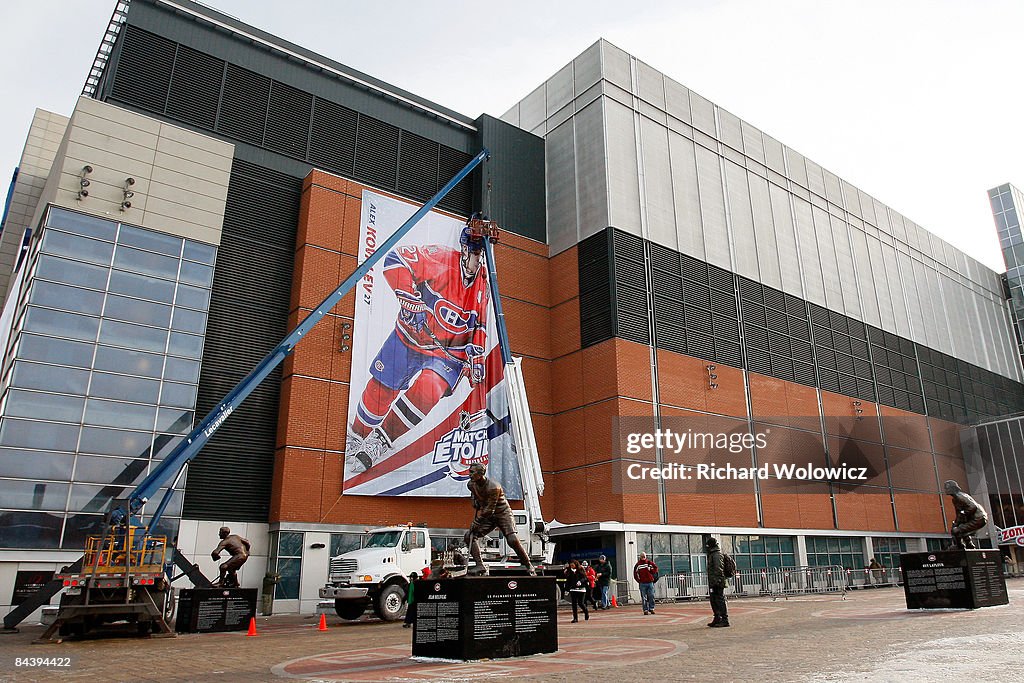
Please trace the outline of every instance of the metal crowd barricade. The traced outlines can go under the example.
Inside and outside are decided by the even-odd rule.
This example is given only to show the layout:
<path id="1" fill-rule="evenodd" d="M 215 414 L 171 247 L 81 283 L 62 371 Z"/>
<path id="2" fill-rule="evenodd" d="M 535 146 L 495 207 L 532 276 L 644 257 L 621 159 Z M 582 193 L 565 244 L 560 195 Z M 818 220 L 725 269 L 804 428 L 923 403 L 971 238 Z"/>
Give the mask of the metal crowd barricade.
<path id="1" fill-rule="evenodd" d="M 805 566 L 797 567 L 763 568 L 740 570 L 734 577 L 728 578 L 725 593 L 726 597 L 758 597 L 787 598 L 792 595 L 835 593 L 845 596 L 849 584 L 846 570 L 838 566 Z M 655 585 L 655 599 L 659 601 L 671 601 L 693 599 L 706 599 L 709 595 L 707 572 L 690 572 L 664 576 Z"/>
<path id="2" fill-rule="evenodd" d="M 900 568 L 866 569 L 845 569 L 848 588 L 866 588 L 892 586 L 902 585 L 902 576 Z"/>

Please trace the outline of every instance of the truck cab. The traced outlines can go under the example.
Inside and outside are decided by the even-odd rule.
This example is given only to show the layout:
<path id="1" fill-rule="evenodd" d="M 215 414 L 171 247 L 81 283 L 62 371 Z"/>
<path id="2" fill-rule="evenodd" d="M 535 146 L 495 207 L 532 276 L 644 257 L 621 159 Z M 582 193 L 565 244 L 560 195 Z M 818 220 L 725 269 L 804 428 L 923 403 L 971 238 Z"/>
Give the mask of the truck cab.
<path id="1" fill-rule="evenodd" d="M 405 600 L 409 574 L 414 571 L 421 575 L 432 559 L 429 531 L 423 527 L 395 526 L 377 528 L 369 531 L 363 547 L 331 558 L 329 566 L 328 584 L 319 590 L 321 599 L 334 599 L 336 612 L 342 619 L 353 620 L 359 618 L 369 606 L 381 620 L 393 621 L 403 617 L 406 606 Z"/>

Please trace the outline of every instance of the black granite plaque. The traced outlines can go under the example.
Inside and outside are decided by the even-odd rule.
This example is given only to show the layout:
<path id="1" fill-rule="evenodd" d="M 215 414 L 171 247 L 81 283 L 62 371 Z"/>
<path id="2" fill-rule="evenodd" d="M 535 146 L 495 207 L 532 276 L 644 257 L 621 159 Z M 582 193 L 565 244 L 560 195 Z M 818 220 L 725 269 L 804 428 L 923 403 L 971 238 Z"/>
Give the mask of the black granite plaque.
<path id="1" fill-rule="evenodd" d="M 556 611 L 557 591 L 554 577 L 466 577 L 454 579 L 417 581 L 414 590 L 416 613 L 412 650 L 413 656 L 463 660 L 502 658 L 554 652 L 558 649 Z"/>
<path id="2" fill-rule="evenodd" d="M 945 551 L 901 554 L 901 564 L 906 602 L 908 609 L 973 608 L 1007 604 L 1008 596 L 1002 571 L 1002 562 L 999 550 L 949 550 Z"/>
<path id="3" fill-rule="evenodd" d="M 211 589 L 185 589 L 181 591 L 178 603 L 175 630 L 180 633 L 196 632 L 201 633 L 235 631 L 247 630 L 252 617 L 256 615 L 257 588 L 233 588 L 229 589 L 213 588 Z"/>

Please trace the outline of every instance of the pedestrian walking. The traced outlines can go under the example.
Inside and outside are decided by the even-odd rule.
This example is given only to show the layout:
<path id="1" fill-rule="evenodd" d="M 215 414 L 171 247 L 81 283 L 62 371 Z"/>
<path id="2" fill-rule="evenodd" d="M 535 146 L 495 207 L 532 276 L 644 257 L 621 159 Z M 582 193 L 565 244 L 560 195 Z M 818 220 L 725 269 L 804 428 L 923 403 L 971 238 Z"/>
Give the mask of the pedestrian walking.
<path id="1" fill-rule="evenodd" d="M 597 577 L 595 569 L 586 561 L 582 561 L 581 565 L 587 575 L 588 583 L 588 589 L 586 593 L 586 601 L 596 609 L 597 605 L 594 595 Z"/>
<path id="2" fill-rule="evenodd" d="M 578 560 L 570 560 L 569 566 L 564 570 L 565 580 L 565 588 L 570 597 L 573 615 L 572 623 L 578 623 L 578 608 L 581 607 L 584 614 L 585 620 L 589 620 L 589 613 L 586 603 L 586 594 L 588 590 L 589 582 L 585 571 L 581 566 Z"/>
<path id="3" fill-rule="evenodd" d="M 595 599 L 598 600 L 598 609 L 610 609 L 610 601 L 611 567 L 605 555 L 600 555 L 599 559 L 592 565 L 595 571 L 597 576 L 595 592 Z"/>
<path id="4" fill-rule="evenodd" d="M 414 624 L 416 608 L 414 593 L 414 586 L 415 582 L 419 577 L 417 572 L 412 572 L 409 576 L 406 599 L 407 601 L 407 607 L 404 620 L 403 628 L 410 628 Z"/>

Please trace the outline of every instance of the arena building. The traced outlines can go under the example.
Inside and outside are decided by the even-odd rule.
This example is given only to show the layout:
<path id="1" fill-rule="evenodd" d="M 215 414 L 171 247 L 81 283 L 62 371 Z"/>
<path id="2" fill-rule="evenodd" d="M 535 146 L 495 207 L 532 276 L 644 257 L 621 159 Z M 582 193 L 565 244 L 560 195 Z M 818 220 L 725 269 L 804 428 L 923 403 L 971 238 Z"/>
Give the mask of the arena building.
<path id="1" fill-rule="evenodd" d="M 897 567 L 900 552 L 942 547 L 954 513 L 941 489 L 948 478 L 1023 515 L 1019 477 L 995 482 L 991 451 L 963 425 L 994 422 L 1024 409 L 1020 356 L 1004 278 L 789 147 L 602 39 L 500 116 L 469 118 L 188 0 L 135 0 L 118 3 L 79 102 L 70 116 L 39 111 L 32 123 L 0 236 L 6 290 L 0 443 L 0 607 L 12 603 L 16 585 L 79 558 L 85 534 L 98 532 L 108 501 L 125 495 L 356 265 L 365 192 L 421 204 L 485 146 L 493 158 L 440 202 L 440 210 L 462 219 L 482 208 L 504 229 L 495 258 L 513 352 L 522 358 L 546 488 L 542 503 L 563 559 L 607 554 L 623 579 L 642 550 L 668 575 L 700 570 L 702 536 L 718 535 L 743 569 L 828 564 L 862 571 L 871 557 Z M 368 526 L 425 521 L 439 546 L 461 536 L 472 517 L 468 500 L 442 497 L 343 495 L 355 301 L 350 293 L 219 430 L 181 479 L 161 526 L 208 575 L 217 574 L 209 556 L 223 524 L 253 541 L 253 555 L 241 571 L 243 585 L 258 587 L 275 572 L 274 611 L 313 611 L 332 554 L 357 546 Z M 741 436 L 738 447 L 683 447 L 655 435 Z M 725 473 L 717 479 L 656 478 L 650 472 L 711 465 Z M 1013 455 L 999 471 L 1020 470 Z M 996 519 L 983 536 L 995 544 Z M 738 470 L 769 473 L 740 479 Z"/>

